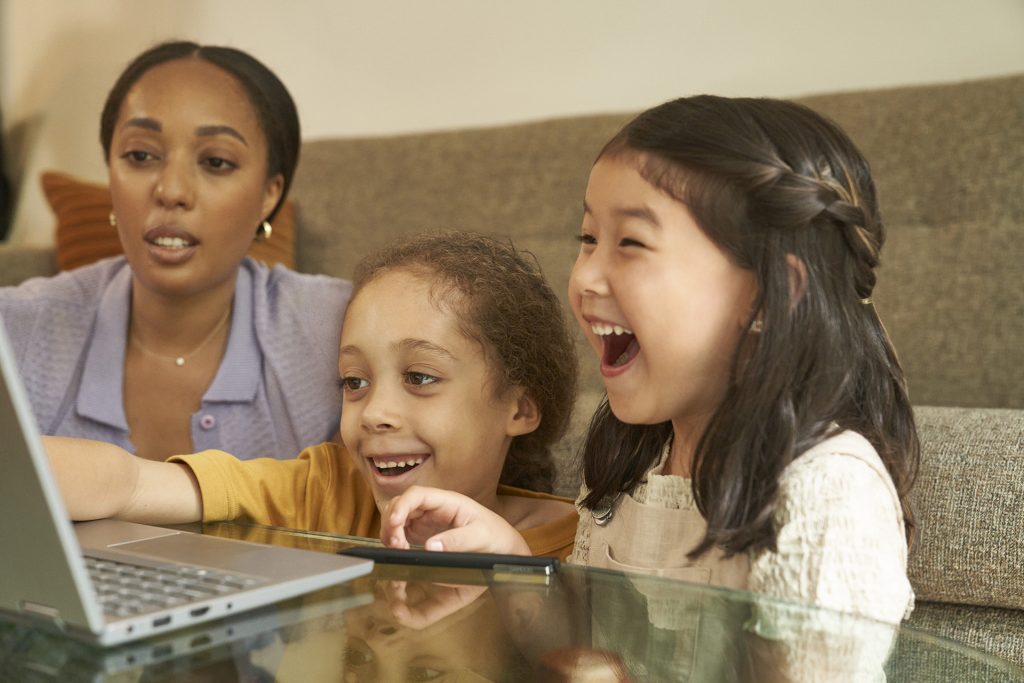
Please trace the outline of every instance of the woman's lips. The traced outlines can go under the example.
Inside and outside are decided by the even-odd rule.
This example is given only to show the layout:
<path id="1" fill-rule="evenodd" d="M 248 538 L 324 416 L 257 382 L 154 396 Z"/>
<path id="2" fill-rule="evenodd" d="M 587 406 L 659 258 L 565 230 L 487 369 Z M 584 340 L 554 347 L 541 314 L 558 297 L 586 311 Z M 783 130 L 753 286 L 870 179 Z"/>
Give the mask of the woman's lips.
<path id="1" fill-rule="evenodd" d="M 147 231 L 143 236 L 148 252 L 153 259 L 164 264 L 175 265 L 185 262 L 193 256 L 199 244 L 199 240 L 189 232 L 170 226 L 158 226 Z"/>

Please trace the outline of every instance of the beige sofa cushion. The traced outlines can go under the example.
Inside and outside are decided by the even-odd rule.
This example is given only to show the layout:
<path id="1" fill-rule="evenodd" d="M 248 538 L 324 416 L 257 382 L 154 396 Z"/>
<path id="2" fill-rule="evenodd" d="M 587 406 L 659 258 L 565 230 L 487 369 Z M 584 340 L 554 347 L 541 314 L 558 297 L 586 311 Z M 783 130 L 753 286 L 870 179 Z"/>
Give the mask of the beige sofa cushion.
<path id="1" fill-rule="evenodd" d="M 1024 435 L 1024 410 L 919 407 L 915 409 L 922 450 L 922 465 L 911 496 L 918 516 L 919 534 L 910 556 L 909 575 L 918 599 L 985 606 L 1024 608 Z"/>
<path id="2" fill-rule="evenodd" d="M 1021 170 L 1024 166 L 1024 75 L 964 82 L 806 97 L 802 101 L 839 122 L 862 149 L 872 165 L 889 234 L 874 299 L 901 356 L 914 404 L 1024 408 L 1024 238 L 1024 194 L 1021 190 Z M 405 233 L 434 228 L 464 229 L 512 236 L 520 246 L 534 251 L 553 286 L 563 294 L 576 249 L 573 239 L 579 224 L 586 179 L 597 152 L 629 117 L 629 113 L 577 117 L 518 125 L 372 139 L 308 140 L 293 191 L 301 234 L 297 256 L 299 270 L 348 276 L 360 256 Z M 584 387 L 600 388 L 591 358 L 584 353 Z"/>
<path id="3" fill-rule="evenodd" d="M 883 251 L 875 302 L 901 357 L 914 404 L 1024 408 L 1024 239 L 1024 74 L 976 81 L 807 97 L 802 101 L 838 121 L 861 148 L 872 168 L 890 238 Z"/>

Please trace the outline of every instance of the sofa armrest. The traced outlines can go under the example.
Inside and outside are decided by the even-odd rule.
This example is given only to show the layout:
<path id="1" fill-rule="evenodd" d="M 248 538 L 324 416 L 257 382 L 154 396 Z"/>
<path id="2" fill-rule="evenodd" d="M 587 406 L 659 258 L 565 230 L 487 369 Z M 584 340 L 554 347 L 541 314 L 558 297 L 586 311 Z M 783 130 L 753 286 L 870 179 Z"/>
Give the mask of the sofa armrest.
<path id="1" fill-rule="evenodd" d="M 56 273 L 55 253 L 53 247 L 44 247 L 17 245 L 13 245 L 6 243 L 0 243 L 0 286 L 16 285 L 31 277 L 40 276 L 49 276 Z"/>
<path id="2" fill-rule="evenodd" d="M 921 466 L 911 497 L 917 514 L 918 534 L 910 556 L 909 575 L 918 599 L 927 601 L 1024 609 L 1024 483 L 1024 410 L 920 407 L 914 409 L 922 448 Z"/>

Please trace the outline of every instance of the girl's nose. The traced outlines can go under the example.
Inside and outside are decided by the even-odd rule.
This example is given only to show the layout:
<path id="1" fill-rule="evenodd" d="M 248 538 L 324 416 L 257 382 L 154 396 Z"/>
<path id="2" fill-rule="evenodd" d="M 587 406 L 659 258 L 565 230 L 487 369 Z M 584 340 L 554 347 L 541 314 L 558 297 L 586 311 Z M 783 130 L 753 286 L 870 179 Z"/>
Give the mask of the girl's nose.
<path id="1" fill-rule="evenodd" d="M 395 408 L 397 404 L 394 397 L 380 387 L 373 387 L 370 394 L 364 398 L 364 403 L 361 415 L 362 428 L 369 432 L 379 432 L 397 429 L 401 423 L 399 413 Z"/>
<path id="2" fill-rule="evenodd" d="M 569 281 L 571 290 L 581 294 L 598 295 L 606 295 L 609 291 L 602 256 L 595 251 L 588 254 L 581 253 L 578 257 L 571 272 Z"/>
<path id="3" fill-rule="evenodd" d="M 183 161 L 167 160 L 163 165 L 155 190 L 155 198 L 158 204 L 165 208 L 191 208 L 194 202 L 195 184 L 195 170 L 191 164 Z"/>

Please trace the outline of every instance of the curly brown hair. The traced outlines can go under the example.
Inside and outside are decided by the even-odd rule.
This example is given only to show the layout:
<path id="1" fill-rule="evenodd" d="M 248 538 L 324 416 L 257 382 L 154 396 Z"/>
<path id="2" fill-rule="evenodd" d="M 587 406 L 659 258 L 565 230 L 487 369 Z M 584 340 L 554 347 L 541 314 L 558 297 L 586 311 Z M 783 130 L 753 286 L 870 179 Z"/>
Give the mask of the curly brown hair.
<path id="1" fill-rule="evenodd" d="M 535 402 L 542 418 L 537 430 L 513 438 L 501 475 L 500 483 L 550 493 L 555 476 L 551 446 L 563 435 L 568 424 L 576 394 L 577 380 L 577 357 L 561 303 L 545 279 L 533 254 L 516 249 L 510 241 L 475 233 L 454 231 L 416 235 L 374 253 L 362 260 L 355 270 L 353 298 L 369 283 L 386 273 L 404 269 L 436 279 L 431 294 L 437 304 L 446 308 L 459 319 L 462 334 L 479 344 L 485 353 L 499 394 L 518 386 Z"/>

